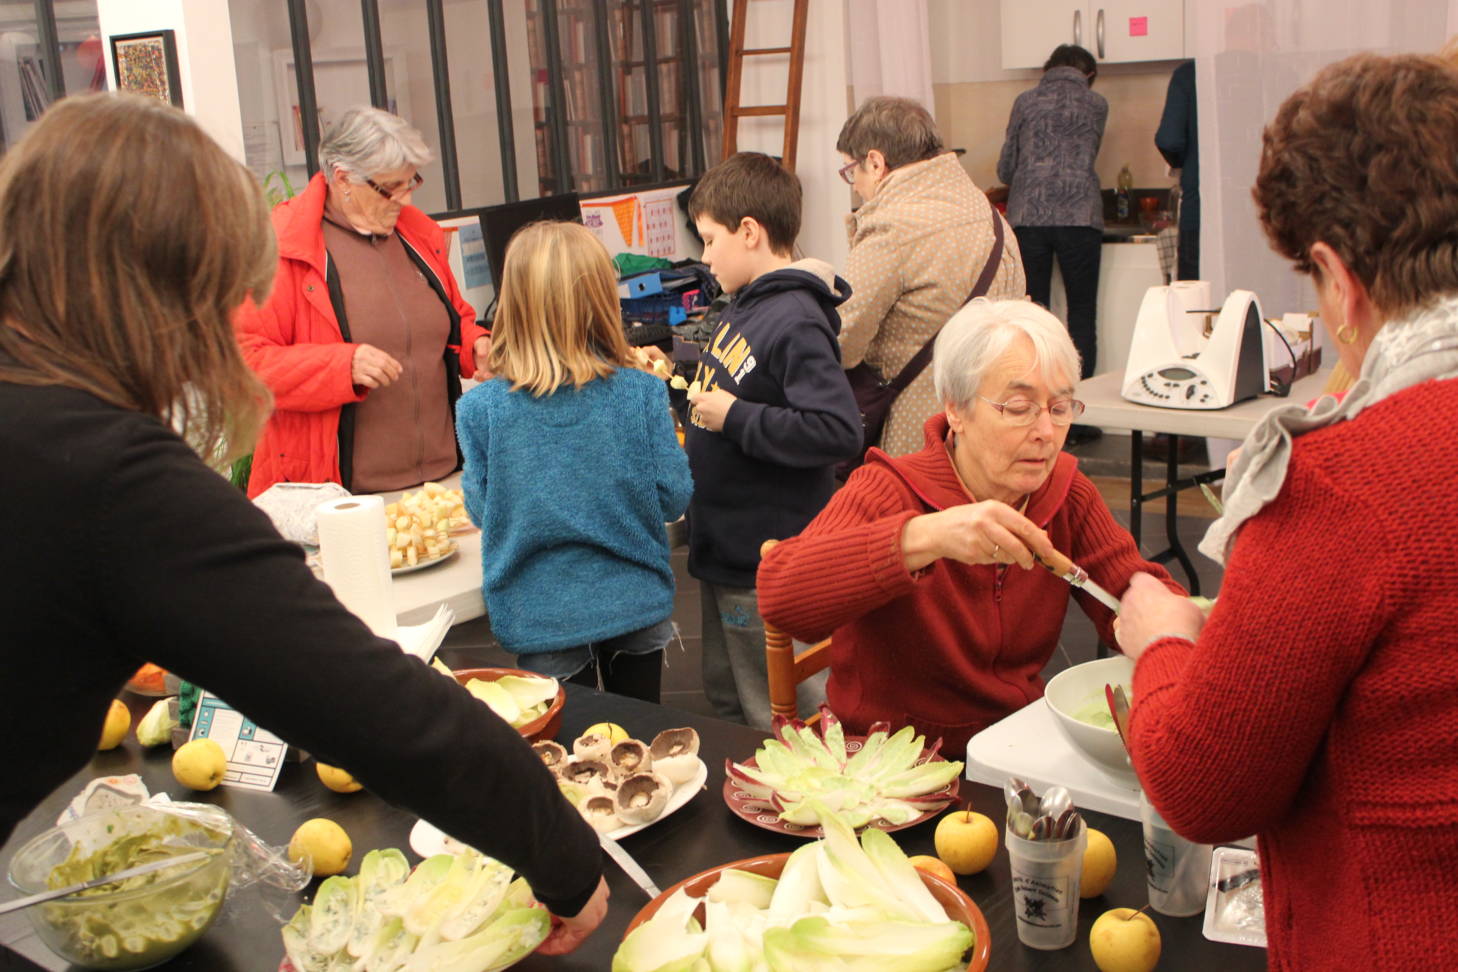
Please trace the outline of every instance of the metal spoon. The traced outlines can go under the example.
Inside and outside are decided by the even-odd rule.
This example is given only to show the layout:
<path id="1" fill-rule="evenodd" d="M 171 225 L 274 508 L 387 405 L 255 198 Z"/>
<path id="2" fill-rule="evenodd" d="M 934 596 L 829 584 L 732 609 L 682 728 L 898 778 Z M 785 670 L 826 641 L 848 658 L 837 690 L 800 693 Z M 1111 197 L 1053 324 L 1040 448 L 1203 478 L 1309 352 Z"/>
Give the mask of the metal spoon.
<path id="1" fill-rule="evenodd" d="M 1044 814 L 1056 818 L 1072 805 L 1070 792 L 1064 787 L 1055 785 L 1046 790 L 1040 802 L 1040 811 Z"/>
<path id="2" fill-rule="evenodd" d="M 1127 753 L 1129 751 L 1128 734 L 1129 706 L 1127 698 L 1124 693 L 1122 685 L 1114 685 L 1106 683 L 1105 690 L 1107 703 L 1114 721 L 1116 730 Z"/>
<path id="3" fill-rule="evenodd" d="M 30 895 L 0 904 L 0 914 L 22 909 L 35 904 L 77 893 L 82 891 L 171 867 L 189 864 L 208 858 L 217 852 L 201 850 L 181 855 L 159 859 L 114 873 L 87 881 Z"/>

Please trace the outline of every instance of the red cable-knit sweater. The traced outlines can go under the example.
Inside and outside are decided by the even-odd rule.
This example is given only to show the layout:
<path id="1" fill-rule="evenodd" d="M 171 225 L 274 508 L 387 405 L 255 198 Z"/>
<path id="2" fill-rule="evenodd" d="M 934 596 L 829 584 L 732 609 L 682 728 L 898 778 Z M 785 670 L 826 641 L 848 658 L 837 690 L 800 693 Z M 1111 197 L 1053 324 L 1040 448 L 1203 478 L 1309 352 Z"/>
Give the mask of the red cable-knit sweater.
<path id="1" fill-rule="evenodd" d="M 1450 433 L 1458 405 L 1458 379 L 1405 389 L 1344 422 L 1296 438 L 1287 478 L 1277 499 L 1241 527 L 1215 608 L 1196 644 L 1170 637 L 1153 643 L 1135 667 L 1132 730 L 1133 761 L 1153 804 L 1174 829 L 1197 841 L 1216 842 L 1259 833 L 1270 968 L 1306 972 L 1329 969 L 1458 969 L 1458 581 L 1458 512 L 1449 498 L 1458 472 L 1458 440 Z"/>
<path id="2" fill-rule="evenodd" d="M 850 732 L 862 733 L 877 719 L 914 727 L 932 740 L 940 736 L 949 752 L 960 752 L 973 734 L 1043 695 L 1041 671 L 1057 645 L 1071 592 L 1107 643 L 1113 644 L 1111 611 L 1045 570 L 939 561 L 913 575 L 903 565 L 900 541 L 904 524 L 914 516 L 969 502 L 944 447 L 948 420 L 940 413 L 925 424 L 925 447 L 916 453 L 894 459 L 873 448 L 867 462 L 798 537 L 778 543 L 760 565 L 756 586 L 761 614 L 768 621 L 802 640 L 815 641 L 833 633 L 828 702 Z M 1162 568 L 1141 559 L 1130 534 L 1117 524 L 1093 484 L 1076 469 L 1076 459 L 1061 453 L 1049 478 L 1029 499 L 1025 514 L 1097 582 L 1118 596 L 1136 571 L 1150 572 L 1183 594 Z"/>

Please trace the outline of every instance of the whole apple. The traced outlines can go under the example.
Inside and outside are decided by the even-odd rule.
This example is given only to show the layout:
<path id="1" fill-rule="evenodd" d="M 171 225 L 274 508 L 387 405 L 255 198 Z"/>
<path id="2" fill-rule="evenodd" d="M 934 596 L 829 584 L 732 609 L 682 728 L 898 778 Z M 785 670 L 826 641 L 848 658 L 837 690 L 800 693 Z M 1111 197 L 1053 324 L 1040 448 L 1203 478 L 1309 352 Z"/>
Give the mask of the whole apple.
<path id="1" fill-rule="evenodd" d="M 1130 908 L 1116 908 L 1101 914 L 1090 930 L 1090 949 L 1096 965 L 1103 972 L 1149 972 L 1157 965 L 1161 951 L 1161 938 L 1158 928 L 1148 915 Z"/>
<path id="2" fill-rule="evenodd" d="M 937 856 L 957 874 L 970 875 L 984 870 L 996 856 L 999 845 L 998 828 L 988 816 L 967 809 L 950 812 L 939 819 L 934 835 L 934 844 Z"/>

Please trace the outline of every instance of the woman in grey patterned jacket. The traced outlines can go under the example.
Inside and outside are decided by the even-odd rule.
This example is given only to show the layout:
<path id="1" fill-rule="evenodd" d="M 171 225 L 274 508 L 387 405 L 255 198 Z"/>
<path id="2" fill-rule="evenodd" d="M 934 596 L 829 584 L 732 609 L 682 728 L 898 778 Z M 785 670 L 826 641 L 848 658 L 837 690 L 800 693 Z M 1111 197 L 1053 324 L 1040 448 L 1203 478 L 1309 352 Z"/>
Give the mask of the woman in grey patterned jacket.
<path id="1" fill-rule="evenodd" d="M 1038 86 L 1021 94 L 1014 103 L 996 173 L 1010 187 L 1007 215 L 1019 242 L 1030 298 L 1045 307 L 1049 305 L 1053 258 L 1057 257 L 1066 289 L 1069 331 L 1082 361 L 1082 378 L 1092 375 L 1096 360 L 1096 305 L 1103 224 L 1101 192 L 1095 166 L 1108 113 L 1107 100 L 1090 90 L 1098 69 L 1092 54 L 1077 45 L 1059 45 L 1048 59 Z"/>

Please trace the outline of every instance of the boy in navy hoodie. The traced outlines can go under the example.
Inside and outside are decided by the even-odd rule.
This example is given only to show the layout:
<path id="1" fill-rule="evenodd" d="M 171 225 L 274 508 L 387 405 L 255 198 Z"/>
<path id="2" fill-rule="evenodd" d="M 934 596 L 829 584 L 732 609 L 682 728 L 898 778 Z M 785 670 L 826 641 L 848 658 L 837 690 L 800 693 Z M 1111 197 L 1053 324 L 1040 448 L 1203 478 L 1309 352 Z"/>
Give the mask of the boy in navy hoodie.
<path id="1" fill-rule="evenodd" d="M 761 543 L 797 535 L 822 508 L 834 490 L 834 467 L 861 450 L 861 423 L 858 409 L 840 362 L 838 306 L 850 296 L 849 285 L 823 260 L 794 260 L 793 251 L 800 224 L 801 188 L 797 178 L 765 154 L 739 153 L 711 168 L 698 183 L 687 207 L 704 242 L 703 259 L 725 291 L 734 295 L 702 356 L 689 394 L 685 444 L 696 487 L 687 512 L 690 551 L 687 570 L 700 582 L 703 617 L 703 674 L 705 694 L 719 716 L 768 730 L 770 721 L 763 628 L 754 587 Z"/>

